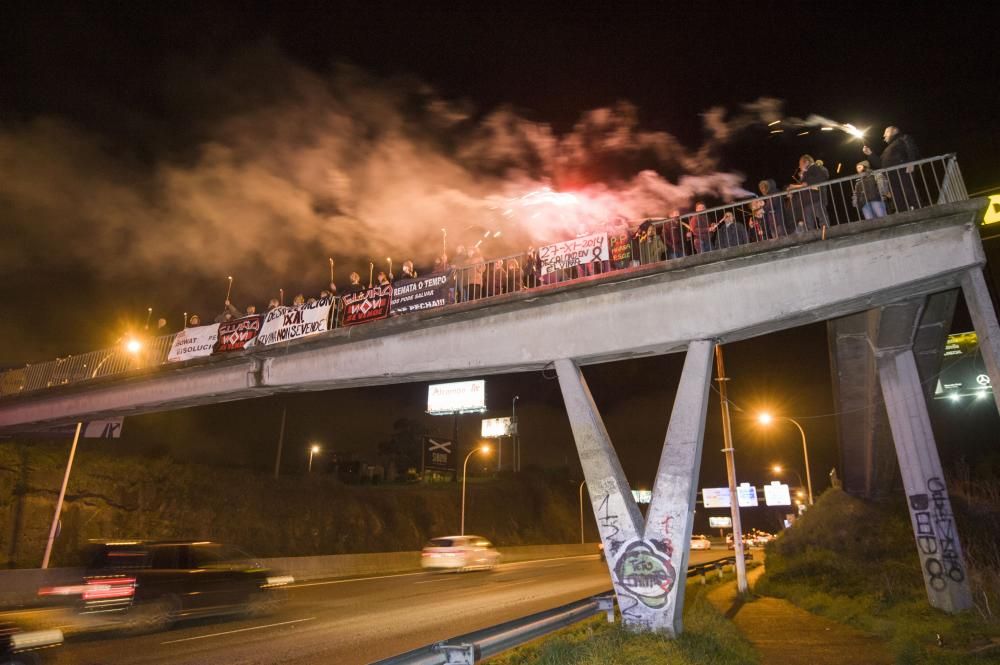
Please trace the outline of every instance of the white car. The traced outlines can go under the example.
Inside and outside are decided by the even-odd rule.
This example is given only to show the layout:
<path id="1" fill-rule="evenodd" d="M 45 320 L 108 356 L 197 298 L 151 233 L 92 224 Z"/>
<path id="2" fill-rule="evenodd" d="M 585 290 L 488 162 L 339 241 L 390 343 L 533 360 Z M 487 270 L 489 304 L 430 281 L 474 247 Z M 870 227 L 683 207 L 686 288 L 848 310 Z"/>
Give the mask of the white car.
<path id="1" fill-rule="evenodd" d="M 713 547 L 708 537 L 701 535 L 693 535 L 691 539 L 690 546 L 690 550 L 709 550 Z"/>
<path id="2" fill-rule="evenodd" d="M 492 543 L 483 537 L 471 535 L 451 536 L 432 539 L 424 547 L 421 554 L 421 566 L 426 569 L 453 570 L 457 571 L 492 568 L 499 564 L 501 556 Z"/>

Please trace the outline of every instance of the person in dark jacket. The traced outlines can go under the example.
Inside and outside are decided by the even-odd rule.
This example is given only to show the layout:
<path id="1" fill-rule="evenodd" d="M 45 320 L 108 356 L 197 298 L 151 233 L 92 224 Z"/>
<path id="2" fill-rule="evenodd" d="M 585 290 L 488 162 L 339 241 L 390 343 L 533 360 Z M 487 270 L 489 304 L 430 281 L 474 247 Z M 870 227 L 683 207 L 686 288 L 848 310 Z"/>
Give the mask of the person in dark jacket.
<path id="1" fill-rule="evenodd" d="M 742 222 L 736 221 L 733 211 L 725 212 L 722 220 L 716 225 L 716 235 L 715 244 L 718 249 L 724 249 L 749 244 L 749 238 L 746 227 Z"/>
<path id="2" fill-rule="evenodd" d="M 881 155 L 875 155 L 871 147 L 865 145 L 862 149 L 874 169 L 888 169 L 889 191 L 896 213 L 918 208 L 921 204 L 914 183 L 913 176 L 914 166 L 901 167 L 905 164 L 915 161 L 920 157 L 916 144 L 910 136 L 901 134 L 897 127 L 891 125 L 885 129 L 883 136 L 886 146 Z"/>
<path id="3" fill-rule="evenodd" d="M 856 166 L 856 170 L 859 176 L 853 187 L 852 203 L 860 211 L 865 219 L 880 218 L 886 216 L 886 208 L 881 196 L 876 177 L 872 174 L 869 161 L 861 161 Z"/>
<path id="4" fill-rule="evenodd" d="M 799 164 L 799 182 L 789 186 L 788 190 L 792 192 L 791 197 L 793 218 L 802 230 L 812 230 L 830 225 L 826 210 L 826 190 L 818 186 L 829 180 L 829 172 L 825 167 L 817 163 L 809 154 L 805 154 L 800 157 Z"/>
<path id="5" fill-rule="evenodd" d="M 361 282 L 360 274 L 356 272 L 352 272 L 349 276 L 350 282 L 346 289 L 346 293 L 353 294 L 361 292 L 366 290 L 364 286 Z"/>
<path id="6" fill-rule="evenodd" d="M 774 238 L 785 237 L 792 231 L 787 224 L 784 203 L 781 196 L 771 196 L 781 193 L 773 179 L 766 179 L 759 182 L 758 187 L 762 197 L 772 197 L 760 200 L 751 205 L 751 210 L 762 209 L 763 227 L 767 238 Z"/>

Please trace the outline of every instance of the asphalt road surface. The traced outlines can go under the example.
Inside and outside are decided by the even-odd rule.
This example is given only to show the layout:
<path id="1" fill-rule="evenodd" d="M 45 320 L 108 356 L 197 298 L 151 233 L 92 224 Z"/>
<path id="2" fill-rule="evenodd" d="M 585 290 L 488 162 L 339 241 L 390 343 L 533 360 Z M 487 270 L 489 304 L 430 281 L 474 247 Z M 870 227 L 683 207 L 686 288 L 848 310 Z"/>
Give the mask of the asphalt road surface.
<path id="1" fill-rule="evenodd" d="M 69 638 L 64 646 L 45 652 L 44 663 L 69 665 L 240 664 L 288 663 L 298 665 L 367 663 L 447 638 L 477 630 L 609 590 L 611 585 L 606 564 L 593 556 L 503 564 L 493 571 L 457 574 L 417 573 L 296 583 L 290 590 L 288 601 L 278 612 L 264 618 L 204 620 L 182 623 L 167 631 L 138 637 L 124 637 L 107 634 Z M 729 551 L 721 548 L 691 552 L 691 566 L 731 555 Z"/>

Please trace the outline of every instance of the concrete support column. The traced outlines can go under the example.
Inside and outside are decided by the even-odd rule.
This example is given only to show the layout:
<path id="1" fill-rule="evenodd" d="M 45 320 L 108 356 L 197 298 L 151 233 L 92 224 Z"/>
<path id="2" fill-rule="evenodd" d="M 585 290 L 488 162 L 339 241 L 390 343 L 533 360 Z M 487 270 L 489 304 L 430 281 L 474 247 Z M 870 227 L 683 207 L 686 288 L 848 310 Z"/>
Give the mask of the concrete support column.
<path id="1" fill-rule="evenodd" d="M 667 589 L 664 606 L 657 611 L 648 613 L 653 623 L 653 629 L 675 637 L 682 632 L 682 614 L 695 506 L 696 501 L 715 343 L 700 339 L 689 344 L 660 459 L 644 530 L 644 540 L 664 556 L 675 574 L 673 587 Z"/>
<path id="2" fill-rule="evenodd" d="M 923 389 L 921 385 L 914 354 L 910 347 L 905 349 L 879 352 L 877 356 L 878 372 L 901 473 L 928 598 L 931 605 L 946 612 L 953 613 L 971 608 L 972 602 L 964 559 L 931 426 Z"/>
<path id="3" fill-rule="evenodd" d="M 608 562 L 612 561 L 626 543 L 641 537 L 644 522 L 607 432 L 581 371 L 572 359 L 560 359 L 554 363 L 584 474 L 587 488 Z"/>
<path id="4" fill-rule="evenodd" d="M 963 276 L 962 289 L 977 335 L 979 345 L 993 389 L 993 395 L 996 405 L 1000 410 L 1000 325 L 982 270 L 978 267 L 969 271 Z"/>
<path id="5" fill-rule="evenodd" d="M 680 633 L 686 575 L 712 368 L 714 343 L 709 341 L 690 342 L 655 481 L 648 520 L 643 520 L 608 435 L 578 366 L 571 359 L 557 360 L 555 366 L 571 424 L 624 624 L 634 630 L 653 630 L 673 637 Z"/>

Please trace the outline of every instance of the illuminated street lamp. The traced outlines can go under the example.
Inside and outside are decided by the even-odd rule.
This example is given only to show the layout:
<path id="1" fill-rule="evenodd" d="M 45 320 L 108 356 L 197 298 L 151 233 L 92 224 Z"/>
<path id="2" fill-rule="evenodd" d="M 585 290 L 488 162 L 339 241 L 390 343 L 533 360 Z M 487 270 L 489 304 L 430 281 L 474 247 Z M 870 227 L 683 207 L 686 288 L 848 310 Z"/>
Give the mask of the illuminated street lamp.
<path id="1" fill-rule="evenodd" d="M 142 344 L 140 340 L 133 337 L 126 340 L 125 344 L 125 348 L 127 352 L 133 355 L 137 355 L 142 349 Z"/>
<path id="2" fill-rule="evenodd" d="M 488 444 L 485 444 L 473 449 L 466 457 L 463 464 L 462 491 L 461 506 L 461 522 L 460 535 L 464 535 L 465 509 L 466 483 L 467 465 L 472 455 L 478 452 L 482 452 L 484 455 L 489 453 L 491 449 Z"/>
<path id="3" fill-rule="evenodd" d="M 311 473 L 312 464 L 314 455 L 319 453 L 321 449 L 319 445 L 314 444 L 310 448 L 309 460 L 308 467 L 308 473 L 312 474 Z"/>
<path id="4" fill-rule="evenodd" d="M 779 464 L 775 464 L 771 466 L 771 471 L 776 475 L 781 475 L 787 471 L 795 474 L 798 479 L 800 487 L 804 486 L 801 475 L 796 470 L 792 469 L 786 469 L 783 465 Z"/>
<path id="5" fill-rule="evenodd" d="M 812 489 L 806 436 L 802 427 L 797 421 L 791 418 L 780 416 L 774 416 L 767 412 L 761 412 L 757 418 L 758 423 L 765 426 L 771 425 L 774 421 L 779 420 L 787 421 L 792 423 L 797 427 L 801 434 L 804 456 L 806 476 L 806 484 L 808 492 L 808 505 L 813 505 L 813 493 Z"/>

